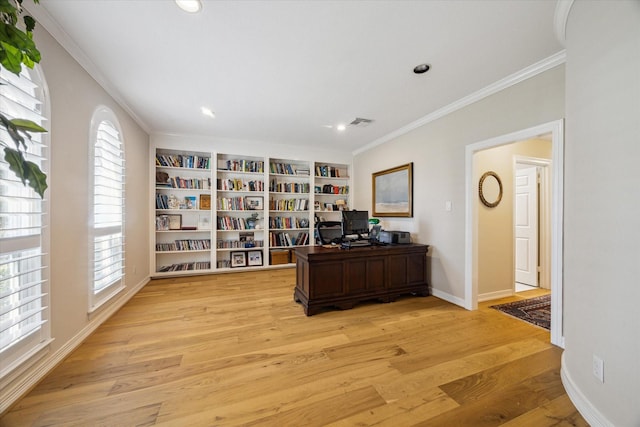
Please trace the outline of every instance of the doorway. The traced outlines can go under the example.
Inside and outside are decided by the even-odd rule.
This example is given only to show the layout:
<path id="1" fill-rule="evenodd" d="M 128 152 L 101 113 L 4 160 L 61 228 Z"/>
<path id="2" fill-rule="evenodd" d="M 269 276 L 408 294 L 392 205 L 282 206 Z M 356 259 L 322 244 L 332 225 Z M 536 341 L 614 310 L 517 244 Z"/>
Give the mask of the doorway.
<path id="1" fill-rule="evenodd" d="M 550 229 L 550 179 L 551 159 L 517 156 L 514 159 L 514 204 L 513 208 L 514 228 L 514 289 L 516 293 L 538 288 L 550 289 L 550 256 L 551 252 Z"/>
<path id="2" fill-rule="evenodd" d="M 465 295 L 464 300 L 465 308 L 473 310 L 478 308 L 478 235 L 477 225 L 478 211 L 478 205 L 476 201 L 478 184 L 473 178 L 477 175 L 473 159 L 475 153 L 489 148 L 502 146 L 515 142 L 539 137 L 546 134 L 551 134 L 552 150 L 552 162 L 550 168 L 550 207 L 549 230 L 550 237 L 549 272 L 551 295 L 551 343 L 564 348 L 564 340 L 562 330 L 562 254 L 563 214 L 562 208 L 563 192 L 563 154 L 564 137 L 563 133 L 564 125 L 563 120 L 558 120 L 527 129 L 493 138 L 468 145 L 465 150 L 465 165 L 466 169 L 465 186 L 466 199 L 465 210 Z"/>

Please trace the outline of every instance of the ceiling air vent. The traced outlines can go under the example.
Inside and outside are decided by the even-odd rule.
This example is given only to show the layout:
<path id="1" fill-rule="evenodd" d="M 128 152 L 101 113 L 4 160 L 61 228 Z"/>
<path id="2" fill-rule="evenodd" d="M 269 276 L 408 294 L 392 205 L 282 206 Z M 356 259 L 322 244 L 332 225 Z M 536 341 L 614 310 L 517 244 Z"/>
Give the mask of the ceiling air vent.
<path id="1" fill-rule="evenodd" d="M 356 118 L 349 123 L 350 126 L 361 127 L 366 127 L 370 125 L 373 121 L 374 120 L 362 118 Z"/>

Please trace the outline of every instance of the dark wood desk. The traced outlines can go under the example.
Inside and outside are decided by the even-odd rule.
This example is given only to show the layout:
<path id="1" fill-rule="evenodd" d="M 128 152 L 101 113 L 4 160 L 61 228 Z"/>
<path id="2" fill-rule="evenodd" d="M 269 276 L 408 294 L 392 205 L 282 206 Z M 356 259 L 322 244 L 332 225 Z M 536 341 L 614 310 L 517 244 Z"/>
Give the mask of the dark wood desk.
<path id="1" fill-rule="evenodd" d="M 378 300 L 388 303 L 405 294 L 415 294 L 426 297 L 429 293 L 426 277 L 426 253 L 429 245 L 413 244 L 400 245 L 374 246 L 348 249 L 326 248 L 319 246 L 301 247 L 295 249 L 296 261 L 296 285 L 294 293 L 294 300 L 302 304 L 306 315 L 311 316 L 324 307 L 336 307 L 342 309 L 352 308 L 356 303 L 368 300 Z"/>

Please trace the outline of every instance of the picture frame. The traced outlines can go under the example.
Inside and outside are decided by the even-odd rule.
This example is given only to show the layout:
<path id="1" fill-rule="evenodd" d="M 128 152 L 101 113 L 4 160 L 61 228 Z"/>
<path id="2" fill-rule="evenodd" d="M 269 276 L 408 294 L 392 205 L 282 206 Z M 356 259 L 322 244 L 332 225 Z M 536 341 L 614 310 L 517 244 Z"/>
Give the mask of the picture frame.
<path id="1" fill-rule="evenodd" d="M 264 203 L 263 198 L 264 197 L 258 196 L 246 196 L 245 199 L 246 208 L 249 210 L 263 210 Z"/>
<path id="2" fill-rule="evenodd" d="M 168 214 L 167 217 L 168 217 L 169 225 L 168 229 L 171 230 L 180 230 L 182 227 L 182 215 L 180 214 Z"/>
<path id="3" fill-rule="evenodd" d="M 248 265 L 251 266 L 262 266 L 263 264 L 262 251 L 257 250 L 255 251 L 250 251 L 247 253 L 248 259 Z"/>
<path id="4" fill-rule="evenodd" d="M 199 209 L 202 210 L 211 210 L 211 195 L 209 194 L 201 194 L 200 196 L 200 200 Z"/>
<path id="5" fill-rule="evenodd" d="M 162 214 L 156 216 L 156 231 L 168 231 L 169 229 L 169 220 L 168 215 L 164 214 Z"/>
<path id="6" fill-rule="evenodd" d="M 198 206 L 197 201 L 197 197 L 195 196 L 186 196 L 185 199 L 185 208 L 188 209 L 197 209 Z"/>
<path id="7" fill-rule="evenodd" d="M 231 263 L 231 268 L 244 267 L 248 264 L 247 263 L 246 252 L 242 251 L 243 252 L 235 251 L 237 252 L 232 252 L 230 253 Z"/>
<path id="8" fill-rule="evenodd" d="M 202 214 L 204 215 L 199 215 L 198 226 L 197 228 L 201 230 L 211 230 L 211 216 L 208 214 Z"/>
<path id="9" fill-rule="evenodd" d="M 412 201 L 413 185 L 413 162 L 403 165 L 373 173 L 372 176 L 372 198 L 373 204 L 372 215 L 375 217 L 413 217 L 413 206 Z"/>

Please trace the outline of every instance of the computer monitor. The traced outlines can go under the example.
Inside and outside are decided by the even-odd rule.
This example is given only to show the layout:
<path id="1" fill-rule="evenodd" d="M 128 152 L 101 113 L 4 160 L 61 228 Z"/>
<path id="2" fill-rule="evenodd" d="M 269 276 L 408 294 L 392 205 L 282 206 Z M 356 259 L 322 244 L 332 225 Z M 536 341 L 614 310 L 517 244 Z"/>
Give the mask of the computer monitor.
<path id="1" fill-rule="evenodd" d="M 343 237 L 352 235 L 356 235 L 361 239 L 363 234 L 367 234 L 369 231 L 369 218 L 368 211 L 348 210 L 344 210 L 342 213 L 342 233 Z"/>

